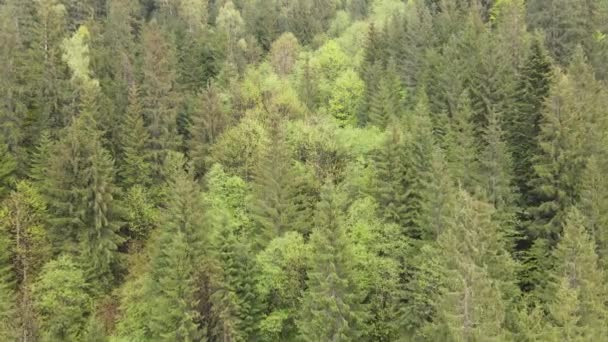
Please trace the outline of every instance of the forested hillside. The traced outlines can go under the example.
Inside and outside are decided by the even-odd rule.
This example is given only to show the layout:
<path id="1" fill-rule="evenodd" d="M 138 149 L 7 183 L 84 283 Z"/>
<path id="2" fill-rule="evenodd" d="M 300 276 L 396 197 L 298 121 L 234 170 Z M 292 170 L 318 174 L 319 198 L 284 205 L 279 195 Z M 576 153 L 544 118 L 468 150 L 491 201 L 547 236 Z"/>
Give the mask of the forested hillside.
<path id="1" fill-rule="evenodd" d="M 80 341 L 89 342 L 186 341 L 235 342 L 258 341 L 606 341 L 608 331 L 608 0 L 0 0 L 0 341 Z"/>

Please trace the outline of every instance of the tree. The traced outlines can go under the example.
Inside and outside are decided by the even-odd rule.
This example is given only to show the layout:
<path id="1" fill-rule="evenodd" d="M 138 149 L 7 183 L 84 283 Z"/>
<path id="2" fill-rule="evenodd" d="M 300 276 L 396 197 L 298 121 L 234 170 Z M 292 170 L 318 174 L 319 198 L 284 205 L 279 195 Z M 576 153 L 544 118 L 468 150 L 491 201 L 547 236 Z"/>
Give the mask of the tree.
<path id="1" fill-rule="evenodd" d="M 434 339 L 452 338 L 458 340 L 476 340 L 507 339 L 510 335 L 507 323 L 509 309 L 506 300 L 517 293 L 512 281 L 515 269 L 515 265 L 505 247 L 504 238 L 491 218 L 493 210 L 491 206 L 473 199 L 466 193 L 460 192 L 457 202 L 459 207 L 450 227 L 441 234 L 438 240 L 439 245 L 443 252 L 442 256 L 446 274 L 446 282 L 436 306 L 438 319 L 428 327 Z"/>
<path id="2" fill-rule="evenodd" d="M 218 340 L 233 341 L 242 341 L 255 340 L 258 335 L 259 326 L 262 316 L 262 308 L 260 299 L 257 292 L 257 282 L 255 275 L 258 270 L 254 262 L 253 256 L 248 243 L 237 240 L 230 227 L 224 227 L 219 233 L 217 257 L 222 269 L 222 276 L 218 290 L 212 296 L 217 324 L 212 328 L 211 335 Z"/>
<path id="3" fill-rule="evenodd" d="M 597 144 L 603 140 L 594 126 L 604 127 L 605 123 L 598 109 L 604 107 L 606 98 L 600 85 L 594 78 L 592 72 L 586 64 L 583 52 L 579 49 L 566 75 L 558 75 L 556 83 L 546 101 L 541 124 L 541 131 L 539 137 L 540 153 L 535 159 L 534 167 L 536 176 L 532 183 L 540 204 L 531 210 L 535 220 L 531 234 L 542 235 L 554 241 L 561 230 L 566 209 L 572 205 L 579 199 L 581 187 L 581 176 L 591 155 L 599 153 L 603 148 Z"/>
<path id="4" fill-rule="evenodd" d="M 0 198 L 3 198 L 9 191 L 12 187 L 12 181 L 14 174 L 16 170 L 17 164 L 14 158 L 10 152 L 9 152 L 6 144 L 0 142 Z"/>
<path id="5" fill-rule="evenodd" d="M 356 122 L 356 116 L 361 105 L 361 100 L 364 90 L 364 84 L 354 71 L 349 69 L 345 71 L 335 80 L 335 84 L 328 103 L 328 110 L 331 115 L 338 120 L 341 126 L 350 125 L 354 125 Z"/>
<path id="6" fill-rule="evenodd" d="M 43 340 L 52 341 L 56 340 L 69 341 L 78 341 L 82 337 L 88 317 L 91 311 L 91 298 L 88 292 L 88 285 L 85 280 L 85 275 L 82 269 L 75 263 L 71 257 L 63 255 L 49 262 L 44 266 L 38 279 L 33 286 L 34 306 L 40 320 Z"/>
<path id="7" fill-rule="evenodd" d="M 559 339 L 580 340 L 606 335 L 605 327 L 599 322 L 605 321 L 608 313 L 604 300 L 606 291 L 603 270 L 599 268 L 598 260 L 593 239 L 586 230 L 584 218 L 576 208 L 572 208 L 568 212 L 564 223 L 562 236 L 555 249 L 554 254 L 556 268 L 553 274 L 555 280 L 553 296 L 549 306 L 549 311 L 553 320 L 555 332 Z"/>
<path id="8" fill-rule="evenodd" d="M 288 32 L 283 34 L 272 43 L 270 54 L 270 60 L 276 73 L 283 76 L 289 75 L 292 72 L 296 62 L 300 48 L 297 38 L 292 33 Z"/>
<path id="9" fill-rule="evenodd" d="M 477 184 L 477 175 L 479 171 L 479 167 L 475 152 L 476 148 L 475 144 L 474 129 L 471 121 L 472 113 L 471 102 L 466 90 L 460 97 L 457 109 L 453 114 L 450 120 L 444 141 L 446 145 L 446 157 L 449 163 L 449 173 L 460 186 L 473 193 Z"/>
<path id="10" fill-rule="evenodd" d="M 599 156 L 591 156 L 583 176 L 581 198 L 578 206 L 585 219 L 585 226 L 594 240 L 597 246 L 597 251 L 601 266 L 606 266 L 608 261 L 608 195 L 608 182 L 604 173 L 606 162 L 606 156 L 603 155 Z"/>
<path id="11" fill-rule="evenodd" d="M 11 268 L 14 273 L 14 278 L 18 291 L 16 299 L 16 317 L 20 318 L 19 335 L 26 339 L 35 336 L 35 317 L 32 308 L 32 302 L 30 286 L 33 282 L 43 264 L 50 257 L 50 246 L 44 225 L 46 218 L 46 205 L 40 195 L 30 183 L 23 181 L 18 183 L 16 189 L 2 204 L 6 210 L 3 217 L 0 217 L 0 232 L 10 241 L 10 245 L 6 246 L 6 251 L 12 260 Z"/>
<path id="12" fill-rule="evenodd" d="M 11 261 L 11 252 L 12 242 L 7 234 L 0 234 L 0 338 L 8 340 L 13 340 L 17 338 L 18 329 L 17 310 L 17 301 L 15 287 L 15 276 L 13 270 L 13 265 Z M 0 211 L 0 218 L 3 219 L 6 215 L 5 211 Z"/>
<path id="13" fill-rule="evenodd" d="M 151 169 L 149 152 L 146 148 L 150 138 L 149 132 L 144 125 L 143 112 L 141 105 L 137 86 L 135 84 L 130 87 L 129 94 L 129 103 L 120 136 L 119 137 L 122 154 L 121 162 L 119 165 L 119 174 L 122 184 L 127 188 L 137 185 L 150 185 L 151 179 Z"/>
<path id="14" fill-rule="evenodd" d="M 331 185 L 326 185 L 322 192 L 322 198 L 317 208 L 316 226 L 310 239 L 312 254 L 307 284 L 308 287 L 303 299 L 301 314 L 297 321 L 301 337 L 307 341 L 330 340 L 345 340 L 356 339 L 360 329 L 359 325 L 362 319 L 361 300 L 353 275 L 352 243 L 345 233 L 341 218 L 338 200 L 333 193 Z"/>
<path id="15" fill-rule="evenodd" d="M 222 95 L 216 85 L 210 84 L 204 89 L 203 89 L 195 100 L 194 110 L 191 117 L 191 124 L 189 132 L 192 137 L 189 144 L 189 154 L 197 173 L 202 175 L 206 171 L 210 152 L 212 145 L 216 143 L 220 136 L 230 124 L 231 120 L 227 113 L 225 104 Z"/>
<path id="16" fill-rule="evenodd" d="M 144 48 L 143 65 L 142 96 L 141 100 L 145 124 L 149 132 L 150 138 L 147 145 L 151 159 L 153 180 L 161 181 L 161 170 L 168 151 L 177 150 L 177 115 L 176 110 L 177 96 L 174 90 L 175 76 L 173 48 L 164 36 L 158 24 L 153 21 L 145 26 L 142 35 L 142 43 Z"/>
<path id="17" fill-rule="evenodd" d="M 509 145 L 509 150 L 513 158 L 513 169 L 514 183 L 521 194 L 520 199 L 524 205 L 529 206 L 537 203 L 530 185 L 535 176 L 533 162 L 540 151 L 537 140 L 540 133 L 540 126 L 542 114 L 542 110 L 550 89 L 552 69 L 551 63 L 546 55 L 541 44 L 538 40 L 534 40 L 531 45 L 529 55 L 523 66 L 517 83 L 514 100 L 515 104 L 513 113 L 505 117 L 505 123 L 506 140 Z"/>
<path id="18" fill-rule="evenodd" d="M 116 198 L 118 190 L 113 183 L 114 172 L 112 159 L 107 151 L 101 146 L 100 133 L 96 128 L 96 123 L 92 115 L 94 108 L 89 102 L 82 114 L 67 128 L 64 136 L 52 150 L 53 156 L 49 162 L 48 178 L 49 184 L 43 191 L 48 200 L 51 226 L 49 237 L 53 243 L 55 252 L 76 253 L 82 258 L 83 264 L 89 266 L 87 276 L 92 277 L 110 277 L 116 270 L 112 268 L 117 259 L 118 247 L 123 240 L 119 234 L 121 211 Z"/>
<path id="19" fill-rule="evenodd" d="M 269 123 L 270 127 L 270 140 L 256 166 L 252 184 L 252 193 L 249 209 L 253 223 L 251 240 L 256 251 L 263 248 L 274 238 L 282 235 L 290 231 L 299 231 L 307 234 L 311 218 L 309 208 L 312 204 L 311 192 L 305 190 L 309 186 L 304 169 L 298 169 L 293 160 L 285 137 L 284 124 L 281 119 L 271 119 Z"/>
<path id="20" fill-rule="evenodd" d="M 399 75 L 394 61 L 391 59 L 378 84 L 377 90 L 372 97 L 369 109 L 369 122 L 377 126 L 382 129 L 385 128 L 390 121 L 401 118 L 404 106 L 402 92 L 402 87 L 399 79 Z"/>

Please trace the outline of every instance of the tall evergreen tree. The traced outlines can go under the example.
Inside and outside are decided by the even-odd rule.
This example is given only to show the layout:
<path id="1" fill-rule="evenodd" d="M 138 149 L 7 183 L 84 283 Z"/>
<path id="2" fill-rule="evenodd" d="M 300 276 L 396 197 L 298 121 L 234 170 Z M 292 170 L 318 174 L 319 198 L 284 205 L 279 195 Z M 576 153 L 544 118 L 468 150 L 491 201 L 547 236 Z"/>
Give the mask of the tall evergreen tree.
<path id="1" fill-rule="evenodd" d="M 307 282 L 308 288 L 304 296 L 301 314 L 297 322 L 301 337 L 307 341 L 330 340 L 350 340 L 357 339 L 360 329 L 359 325 L 362 319 L 361 301 L 353 275 L 353 271 L 351 243 L 345 233 L 338 201 L 334 196 L 332 186 L 326 186 L 322 193 L 322 199 L 317 208 L 316 226 L 311 238 L 312 257 L 309 278 Z"/>
<path id="2" fill-rule="evenodd" d="M 13 178 L 15 174 L 16 170 L 17 164 L 14 158 L 10 152 L 9 152 L 6 144 L 0 142 L 0 198 L 6 196 L 9 191 L 12 187 Z"/>
<path id="3" fill-rule="evenodd" d="M 521 194 L 522 204 L 528 206 L 537 203 L 529 185 L 534 178 L 533 162 L 540 149 L 537 140 L 540 133 L 540 126 L 542 114 L 542 110 L 545 100 L 549 94 L 552 70 L 551 63 L 546 55 L 540 42 L 536 38 L 532 43 L 528 57 L 520 72 L 516 87 L 514 111 L 509 115 L 505 115 L 504 123 L 507 141 L 509 145 L 509 150 L 513 157 L 513 167 L 514 183 Z"/>
<path id="4" fill-rule="evenodd" d="M 607 319 L 608 311 L 604 300 L 606 292 L 603 271 L 599 266 L 593 238 L 587 233 L 583 216 L 577 209 L 573 208 L 568 211 L 564 224 L 563 234 L 554 252 L 556 267 L 553 274 L 555 283 L 552 299 L 549 305 L 549 312 L 553 320 L 553 326 L 555 337 L 559 339 L 574 340 L 582 340 L 596 338 L 606 335 L 606 327 L 601 323 Z"/>
<path id="5" fill-rule="evenodd" d="M 144 185 L 150 185 L 151 169 L 150 160 L 146 146 L 150 138 L 148 131 L 144 125 L 143 114 L 143 110 L 141 105 L 137 86 L 134 83 L 129 90 L 129 103 L 119 139 L 122 150 L 122 156 L 119 166 L 119 174 L 121 182 L 127 188 L 137 184 Z"/>
<path id="6" fill-rule="evenodd" d="M 143 78 L 141 86 L 142 92 L 142 106 L 146 126 L 149 132 L 150 138 L 147 145 L 151 156 L 153 176 L 153 180 L 161 180 L 162 166 L 169 150 L 177 150 L 177 95 L 175 91 L 175 76 L 173 47 L 165 37 L 159 25 L 154 21 L 144 27 L 142 35 L 142 42 L 145 52 L 143 58 Z"/>

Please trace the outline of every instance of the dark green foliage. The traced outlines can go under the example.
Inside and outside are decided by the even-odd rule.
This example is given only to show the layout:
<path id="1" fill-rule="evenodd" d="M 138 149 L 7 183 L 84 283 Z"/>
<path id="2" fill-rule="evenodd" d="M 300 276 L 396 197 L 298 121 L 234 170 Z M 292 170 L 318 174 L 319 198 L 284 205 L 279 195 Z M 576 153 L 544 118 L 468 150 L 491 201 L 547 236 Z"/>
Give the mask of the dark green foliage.
<path id="1" fill-rule="evenodd" d="M 538 138 L 540 132 L 541 114 L 545 99 L 549 94 L 551 78 L 551 64 L 538 40 L 534 40 L 529 55 L 520 73 L 515 95 L 515 104 L 513 114 L 505 116 L 505 129 L 510 152 L 513 157 L 513 165 L 514 183 L 520 192 L 522 204 L 527 205 L 535 205 L 537 201 L 531 191 L 530 184 L 535 175 L 533 167 L 534 158 L 539 153 Z"/>

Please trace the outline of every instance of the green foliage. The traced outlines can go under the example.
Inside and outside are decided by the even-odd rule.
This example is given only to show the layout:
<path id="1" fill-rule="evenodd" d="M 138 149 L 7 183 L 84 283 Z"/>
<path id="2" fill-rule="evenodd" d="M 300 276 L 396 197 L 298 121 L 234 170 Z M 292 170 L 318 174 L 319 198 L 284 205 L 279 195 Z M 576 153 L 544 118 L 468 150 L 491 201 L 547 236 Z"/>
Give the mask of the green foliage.
<path id="1" fill-rule="evenodd" d="M 322 193 L 322 197 L 317 209 L 316 225 L 311 238 L 311 248 L 313 256 L 310 261 L 310 271 L 308 272 L 307 289 L 303 299 L 302 308 L 297 323 L 301 337 L 306 341 L 329 340 L 356 339 L 360 332 L 360 323 L 362 319 L 361 298 L 354 278 L 352 248 L 341 221 L 341 216 L 338 199 L 333 195 L 331 186 L 326 186 Z"/>
<path id="2" fill-rule="evenodd" d="M 88 285 L 85 280 L 84 272 L 72 258 L 64 255 L 47 263 L 44 267 L 32 290 L 35 298 L 34 305 L 39 318 L 42 331 L 42 340 L 47 341 L 77 341 L 82 338 L 87 322 L 87 318 L 91 311 L 91 298 L 88 292 Z"/>
<path id="3" fill-rule="evenodd" d="M 17 165 L 15 160 L 11 153 L 9 152 L 6 144 L 0 143 L 0 198 L 4 197 L 8 192 L 12 186 L 12 181 Z"/>

